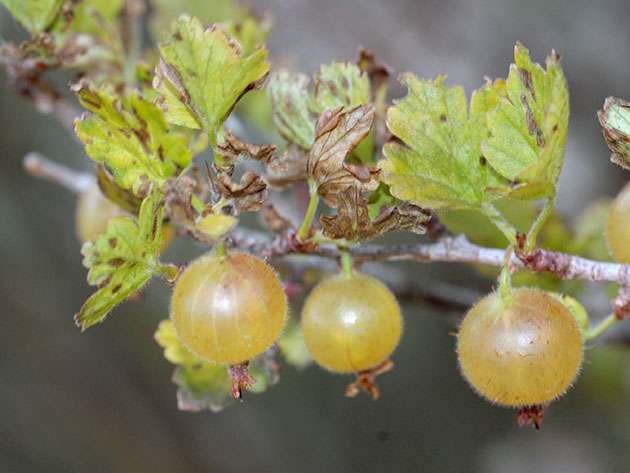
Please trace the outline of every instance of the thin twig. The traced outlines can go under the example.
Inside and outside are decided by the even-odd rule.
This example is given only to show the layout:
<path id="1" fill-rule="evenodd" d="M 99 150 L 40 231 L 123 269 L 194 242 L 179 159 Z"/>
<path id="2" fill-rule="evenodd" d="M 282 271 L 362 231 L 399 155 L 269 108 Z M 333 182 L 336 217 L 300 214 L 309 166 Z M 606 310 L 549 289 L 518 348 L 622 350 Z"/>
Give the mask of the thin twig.
<path id="1" fill-rule="evenodd" d="M 95 181 L 94 176 L 90 174 L 77 172 L 55 162 L 36 152 L 31 152 L 26 155 L 23 160 L 23 166 L 28 173 L 36 177 L 45 179 L 57 184 L 75 193 L 85 192 Z"/>

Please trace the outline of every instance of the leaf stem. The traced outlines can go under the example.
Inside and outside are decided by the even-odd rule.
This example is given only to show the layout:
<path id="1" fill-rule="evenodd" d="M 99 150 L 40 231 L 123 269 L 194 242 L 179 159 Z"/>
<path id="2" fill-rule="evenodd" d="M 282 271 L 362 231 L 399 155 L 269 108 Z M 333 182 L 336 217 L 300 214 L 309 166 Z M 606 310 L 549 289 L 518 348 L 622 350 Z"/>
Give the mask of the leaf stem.
<path id="1" fill-rule="evenodd" d="M 191 204 L 194 209 L 199 213 L 203 212 L 205 208 L 205 204 L 203 202 L 197 195 L 193 194 L 191 197 Z"/>
<path id="2" fill-rule="evenodd" d="M 344 249 L 341 253 L 341 260 L 342 272 L 345 276 L 350 277 L 353 275 L 353 259 L 351 253 Z"/>
<path id="3" fill-rule="evenodd" d="M 483 203 L 481 206 L 482 213 L 488 217 L 491 221 L 504 235 L 510 245 L 517 245 L 517 237 L 516 239 L 517 232 L 513 225 L 507 221 L 501 212 L 491 203 Z"/>
<path id="4" fill-rule="evenodd" d="M 298 241 L 302 242 L 308 239 L 309 234 L 313 219 L 315 215 L 319 202 L 319 196 L 317 192 L 317 184 L 313 181 L 309 179 L 309 192 L 310 196 L 308 206 L 302 223 L 297 233 L 297 237 Z"/>
<path id="5" fill-rule="evenodd" d="M 504 264 L 499 275 L 499 293 L 502 301 L 505 306 L 511 301 L 512 297 L 511 275 L 510 268 L 510 262 L 512 257 L 513 251 L 513 247 L 509 246 L 506 250 L 504 258 Z"/>
<path id="6" fill-rule="evenodd" d="M 523 250 L 525 254 L 530 253 L 535 248 L 538 235 L 551 215 L 553 209 L 556 201 L 556 193 L 554 192 L 552 196 L 550 196 L 532 224 L 527 234 L 525 245 Z"/>
<path id="7" fill-rule="evenodd" d="M 124 65 L 124 74 L 125 84 L 129 87 L 134 87 L 137 81 L 137 64 L 142 52 L 142 17 L 145 8 L 143 3 L 136 0 L 126 2 L 125 12 L 128 24 L 128 34 L 126 48 L 127 53 Z"/>
<path id="8" fill-rule="evenodd" d="M 221 257 L 227 256 L 226 255 L 226 250 L 225 245 L 223 241 L 220 241 L 215 244 L 215 255 Z"/>
<path id="9" fill-rule="evenodd" d="M 588 330 L 585 335 L 585 340 L 589 341 L 594 339 L 605 333 L 609 328 L 616 324 L 620 320 L 614 314 L 610 314 Z"/>

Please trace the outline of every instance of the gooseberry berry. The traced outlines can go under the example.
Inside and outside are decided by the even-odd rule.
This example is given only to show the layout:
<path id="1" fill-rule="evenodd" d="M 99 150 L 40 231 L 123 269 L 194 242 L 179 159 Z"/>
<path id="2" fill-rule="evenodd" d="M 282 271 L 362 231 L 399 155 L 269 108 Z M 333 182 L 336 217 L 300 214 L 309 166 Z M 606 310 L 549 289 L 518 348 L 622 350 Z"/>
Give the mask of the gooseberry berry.
<path id="1" fill-rule="evenodd" d="M 96 183 L 78 195 L 75 217 L 78 236 L 81 242 L 93 241 L 106 230 L 109 220 L 114 217 L 127 214 L 115 204 L 105 197 Z"/>
<path id="2" fill-rule="evenodd" d="M 394 295 L 383 283 L 371 276 L 356 272 L 351 275 L 342 274 L 326 279 L 318 284 L 309 295 L 303 307 L 302 318 L 304 337 L 307 348 L 317 363 L 333 372 L 348 373 L 368 370 L 388 358 L 398 344 L 402 331 L 402 320 L 399 306 Z"/>
<path id="3" fill-rule="evenodd" d="M 607 232 L 606 234 L 609 248 L 616 261 L 625 264 L 630 263 L 630 184 L 627 184 L 613 201 L 608 212 Z"/>
<path id="4" fill-rule="evenodd" d="M 461 372 L 465 378 L 480 395 L 492 402 L 504 406 L 519 407 L 546 404 L 564 394 L 574 381 L 582 364 L 583 342 L 577 322 L 568 309 L 556 298 L 538 289 L 528 288 L 512 289 L 510 296 L 504 300 L 498 293 L 491 293 L 472 307 L 465 317 L 460 327 L 457 342 L 457 350 Z"/>
<path id="5" fill-rule="evenodd" d="M 278 276 L 272 268 L 262 260 L 252 255 L 236 252 L 222 256 L 212 254 L 200 257 L 190 264 L 177 280 L 172 296 L 170 312 L 177 334 L 184 345 L 195 354 L 211 362 L 230 364 L 242 363 L 260 354 L 272 345 L 282 332 L 287 312 L 286 298 Z"/>

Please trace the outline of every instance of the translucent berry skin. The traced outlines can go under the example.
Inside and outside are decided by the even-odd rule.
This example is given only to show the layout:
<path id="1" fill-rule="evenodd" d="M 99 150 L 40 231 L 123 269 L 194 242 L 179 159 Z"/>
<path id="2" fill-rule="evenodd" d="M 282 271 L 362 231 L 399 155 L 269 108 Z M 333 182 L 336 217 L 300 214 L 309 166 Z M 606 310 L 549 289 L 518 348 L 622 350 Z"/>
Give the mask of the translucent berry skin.
<path id="1" fill-rule="evenodd" d="M 490 402 L 509 407 L 519 407 L 546 404 L 563 395 L 578 375 L 583 359 L 583 343 L 581 334 L 575 319 L 564 305 L 555 298 L 538 289 L 519 288 L 513 290 L 510 303 L 504 303 L 498 293 L 491 293 L 472 307 L 465 317 L 459 331 L 457 342 L 457 350 L 461 372 L 475 390 Z"/>
<path id="2" fill-rule="evenodd" d="M 626 264 L 630 263 L 630 184 L 627 184 L 622 190 L 612 203 L 608 213 L 607 232 L 607 238 L 609 249 L 616 261 L 620 263 Z"/>
<path id="3" fill-rule="evenodd" d="M 78 195 L 77 205 L 75 217 L 77 233 L 81 242 L 93 241 L 106 230 L 109 220 L 114 217 L 125 215 L 125 212 L 103 195 L 96 183 L 87 190 Z"/>
<path id="4" fill-rule="evenodd" d="M 178 279 L 172 295 L 170 313 L 180 340 L 195 354 L 209 361 L 224 364 L 236 364 L 244 362 L 260 354 L 272 345 L 280 335 L 283 328 L 287 312 L 286 298 L 280 281 L 274 270 L 261 259 L 242 253 L 232 253 L 225 256 L 208 255 L 200 257 L 188 266 Z"/>
<path id="5" fill-rule="evenodd" d="M 303 308 L 302 317 L 304 336 L 307 348 L 317 363 L 330 371 L 341 373 L 349 373 L 367 370 L 377 365 L 389 357 L 399 343 L 402 331 L 402 319 L 399 306 L 395 297 L 385 285 L 373 277 L 360 273 L 355 273 L 351 276 L 341 274 L 325 280 L 315 287 L 306 300 Z"/>

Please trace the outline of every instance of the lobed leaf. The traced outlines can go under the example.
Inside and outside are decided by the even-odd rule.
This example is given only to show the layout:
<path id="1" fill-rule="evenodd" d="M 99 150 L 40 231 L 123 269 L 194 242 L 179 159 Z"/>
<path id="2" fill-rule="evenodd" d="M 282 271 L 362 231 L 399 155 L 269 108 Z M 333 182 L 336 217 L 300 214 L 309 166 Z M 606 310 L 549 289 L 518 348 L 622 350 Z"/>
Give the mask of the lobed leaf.
<path id="1" fill-rule="evenodd" d="M 269 71 L 266 48 L 258 47 L 249 56 L 242 53 L 240 45 L 216 25 L 205 29 L 200 20 L 183 14 L 175 23 L 175 32 L 170 41 L 160 46 L 160 60 L 154 80 L 154 87 L 160 95 L 159 104 L 163 109 L 167 120 L 173 124 L 195 129 L 203 129 L 209 136 L 212 144 L 216 144 L 216 136 L 225 120 L 241 97 L 248 91 L 259 87 Z"/>
<path id="2" fill-rule="evenodd" d="M 505 188 L 515 197 L 534 200 L 550 196 L 555 193 L 555 187 L 562 167 L 568 128 L 569 110 L 569 97 L 565 78 L 559 62 L 559 57 L 553 50 L 546 60 L 546 69 L 532 62 L 528 50 L 518 42 L 514 50 L 515 63 L 510 66 L 505 93 L 500 99 L 497 108 L 488 114 L 488 124 L 491 134 L 482 145 L 483 154 L 494 169 L 511 183 Z"/>
<path id="3" fill-rule="evenodd" d="M 599 121 L 602 127 L 605 140 L 612 153 L 610 158 L 612 162 L 627 170 L 630 170 L 630 102 L 614 97 L 609 97 L 605 100 L 603 109 L 598 112 Z"/>
<path id="4" fill-rule="evenodd" d="M 3 5 L 7 8 L 20 24 L 34 36 L 44 31 L 51 26 L 60 13 L 64 0 L 0 0 Z"/>
<path id="5" fill-rule="evenodd" d="M 190 164 L 192 156 L 188 146 L 188 137 L 184 134 L 175 132 L 167 123 L 161 110 L 137 92 L 129 92 L 120 99 L 110 87 L 97 87 L 82 81 L 76 85 L 74 89 L 82 105 L 91 112 L 75 122 L 75 129 L 78 137 L 85 145 L 87 154 L 95 161 L 102 164 L 110 171 L 118 185 L 142 196 L 151 182 L 161 187 L 167 179 L 178 175 Z"/>
<path id="6" fill-rule="evenodd" d="M 342 62 L 335 62 L 329 65 L 321 66 L 319 73 L 314 76 L 314 86 L 310 87 L 310 78 L 303 74 L 293 74 L 285 70 L 280 70 L 272 75 L 268 89 L 273 109 L 273 121 L 279 132 L 288 142 L 293 143 L 305 150 L 309 150 L 315 139 L 315 123 L 318 116 L 327 110 L 341 107 L 345 110 L 370 102 L 370 87 L 368 75 L 364 73 L 354 64 Z"/>
<path id="7" fill-rule="evenodd" d="M 89 269 L 88 280 L 89 284 L 99 286 L 98 290 L 86 301 L 75 318 L 76 323 L 84 330 L 95 324 L 100 323 L 115 306 L 142 288 L 152 277 L 161 271 L 158 259 L 162 242 L 163 197 L 161 193 L 154 190 L 146 197 L 141 205 L 137 221 L 129 216 L 117 217 L 110 220 L 106 231 L 93 242 L 86 242 L 81 250 L 84 256 L 83 264 Z"/>
<path id="8" fill-rule="evenodd" d="M 500 196 L 493 189 L 507 183 L 489 167 L 481 149 L 481 142 L 489 136 L 487 115 L 496 105 L 505 88 L 503 81 L 489 82 L 473 93 L 468 111 L 464 90 L 460 87 L 447 88 L 444 84 L 444 77 L 440 76 L 435 80 L 420 80 L 410 73 L 401 76 L 401 82 L 408 87 L 408 95 L 387 110 L 387 126 L 395 138 L 384 145 L 383 153 L 386 159 L 381 162 L 382 180 L 389 185 L 391 194 L 395 197 L 424 207 L 439 208 L 476 208 Z"/>

